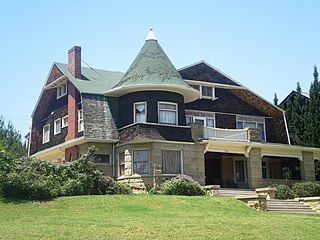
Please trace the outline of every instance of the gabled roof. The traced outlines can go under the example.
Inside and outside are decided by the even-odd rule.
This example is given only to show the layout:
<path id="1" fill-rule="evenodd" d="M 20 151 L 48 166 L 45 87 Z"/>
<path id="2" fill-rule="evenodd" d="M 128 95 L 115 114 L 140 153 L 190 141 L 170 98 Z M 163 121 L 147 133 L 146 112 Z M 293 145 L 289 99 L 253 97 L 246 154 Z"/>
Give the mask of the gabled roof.
<path id="1" fill-rule="evenodd" d="M 81 71 L 82 79 L 75 79 L 68 69 L 68 64 L 59 63 L 55 62 L 54 65 L 56 65 L 60 70 L 78 90 L 82 93 L 99 94 L 103 95 L 108 90 L 112 89 L 112 87 L 118 83 L 124 74 L 124 73 L 113 71 L 109 71 L 84 67 L 81 67 Z"/>
<path id="2" fill-rule="evenodd" d="M 124 76 L 122 78 L 118 84 L 114 86 L 112 90 L 106 93 L 108 96 L 120 96 L 127 93 L 145 90 L 161 90 L 177 92 L 184 95 L 185 101 L 188 102 L 195 100 L 199 97 L 198 91 L 189 86 L 182 78 L 165 53 L 159 44 L 154 35 L 149 33 L 147 38 L 142 48 Z"/>
<path id="3" fill-rule="evenodd" d="M 297 92 L 298 91 L 294 90 L 288 94 L 281 102 L 279 105 L 279 106 L 283 105 L 286 101 L 297 95 Z M 310 97 L 309 93 L 305 92 L 301 92 L 301 95 L 307 99 L 310 99 Z"/>
<path id="4" fill-rule="evenodd" d="M 187 80 L 195 80 L 208 82 L 228 85 L 241 86 L 241 85 L 231 78 L 206 62 L 205 61 L 201 61 L 182 68 L 178 70 L 182 77 Z"/>

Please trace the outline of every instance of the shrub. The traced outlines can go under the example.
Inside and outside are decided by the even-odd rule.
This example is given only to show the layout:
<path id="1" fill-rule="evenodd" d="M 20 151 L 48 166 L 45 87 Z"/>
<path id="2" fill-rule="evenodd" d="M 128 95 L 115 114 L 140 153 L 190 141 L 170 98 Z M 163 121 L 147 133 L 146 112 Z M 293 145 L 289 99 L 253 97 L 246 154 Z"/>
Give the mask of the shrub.
<path id="1" fill-rule="evenodd" d="M 206 194 L 206 193 L 198 182 L 193 180 L 190 176 L 182 175 L 178 175 L 178 176 L 166 181 L 162 184 L 161 185 L 160 190 L 160 194 L 171 195 L 177 195 L 196 196 L 201 196 Z"/>
<path id="2" fill-rule="evenodd" d="M 293 183 L 292 189 L 296 197 L 305 197 L 320 196 L 320 184 L 319 184 L 312 182 L 298 182 L 294 184 Z"/>
<path id="3" fill-rule="evenodd" d="M 276 198 L 279 199 L 293 199 L 294 197 L 294 193 L 290 187 L 286 185 L 276 185 L 275 188 L 276 188 L 275 195 L 276 193 Z"/>
<path id="4" fill-rule="evenodd" d="M 160 187 L 157 185 L 153 187 L 149 190 L 149 194 L 160 194 Z"/>

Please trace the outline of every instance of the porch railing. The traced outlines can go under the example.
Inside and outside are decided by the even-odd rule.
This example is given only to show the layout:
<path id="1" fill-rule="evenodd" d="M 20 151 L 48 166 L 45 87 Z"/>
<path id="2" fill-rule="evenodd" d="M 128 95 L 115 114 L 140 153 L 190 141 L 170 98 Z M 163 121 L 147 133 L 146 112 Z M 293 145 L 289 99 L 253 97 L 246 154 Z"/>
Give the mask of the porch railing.
<path id="1" fill-rule="evenodd" d="M 204 130 L 203 134 L 204 138 L 221 140 L 238 141 L 249 141 L 249 139 L 248 128 L 242 129 L 223 129 L 219 128 L 205 127 L 204 125 L 203 130 Z"/>

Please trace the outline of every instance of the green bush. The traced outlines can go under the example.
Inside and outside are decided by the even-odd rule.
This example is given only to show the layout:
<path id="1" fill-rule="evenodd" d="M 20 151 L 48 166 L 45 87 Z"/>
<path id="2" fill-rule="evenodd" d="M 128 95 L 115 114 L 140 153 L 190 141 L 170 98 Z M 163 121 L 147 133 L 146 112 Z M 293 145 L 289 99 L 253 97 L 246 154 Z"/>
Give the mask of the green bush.
<path id="1" fill-rule="evenodd" d="M 160 187 L 160 194 L 171 195 L 177 195 L 196 196 L 202 196 L 206 194 L 206 193 L 202 188 L 200 184 L 192 179 L 190 176 L 182 175 L 178 175 L 177 177 L 173 178 L 170 180 L 165 181 Z"/>
<path id="2" fill-rule="evenodd" d="M 294 197 L 294 193 L 293 191 L 289 186 L 285 185 L 276 185 L 275 188 L 276 188 L 275 195 L 276 193 L 276 198 L 279 199 L 293 199 Z"/>
<path id="3" fill-rule="evenodd" d="M 12 160 L 9 155 L 0 155 L 5 160 L 0 167 L 0 192 L 4 197 L 8 197 L 24 199 L 37 199 L 35 200 L 50 199 L 59 196 L 86 195 L 89 194 L 127 194 L 131 193 L 131 189 L 129 186 L 116 182 L 110 177 L 106 176 L 101 172 L 96 169 L 91 159 L 94 152 L 94 148 L 90 148 L 84 156 L 68 165 L 55 164 L 51 162 L 42 160 L 38 160 L 31 158 L 21 162 Z M 7 163 L 14 162 L 15 164 L 11 165 Z"/>
<path id="4" fill-rule="evenodd" d="M 160 188 L 158 185 L 153 187 L 149 190 L 149 194 L 160 194 Z"/>
<path id="5" fill-rule="evenodd" d="M 307 197 L 320 196 L 320 184 L 319 184 L 312 182 L 298 182 L 294 184 L 293 183 L 292 189 L 296 197 Z"/>

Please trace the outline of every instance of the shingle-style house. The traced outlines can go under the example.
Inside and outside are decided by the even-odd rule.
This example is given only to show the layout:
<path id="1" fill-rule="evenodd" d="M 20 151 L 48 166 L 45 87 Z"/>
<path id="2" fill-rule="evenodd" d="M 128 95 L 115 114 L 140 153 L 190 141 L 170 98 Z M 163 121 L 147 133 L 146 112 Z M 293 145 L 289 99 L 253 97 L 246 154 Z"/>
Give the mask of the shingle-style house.
<path id="1" fill-rule="evenodd" d="M 68 51 L 68 64 L 57 63 L 53 64 L 32 115 L 32 128 L 30 136 L 29 154 L 40 159 L 46 159 L 58 162 L 69 162 L 76 159 L 87 151 L 88 146 L 95 145 L 97 149 L 94 161 L 101 170 L 120 181 L 126 182 L 138 188 L 150 188 L 162 181 L 178 174 L 190 175 L 203 185 L 218 184 L 225 187 L 259 187 L 282 182 L 292 183 L 297 180 L 315 180 L 314 160 L 320 158 L 320 149 L 290 145 L 284 112 L 206 62 L 202 61 L 177 70 L 162 49 L 151 30 L 142 48 L 126 73 L 100 70 L 81 66 L 81 48 L 76 46 Z"/>

